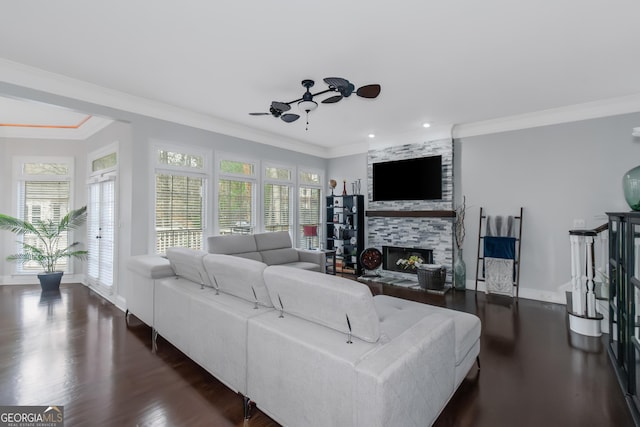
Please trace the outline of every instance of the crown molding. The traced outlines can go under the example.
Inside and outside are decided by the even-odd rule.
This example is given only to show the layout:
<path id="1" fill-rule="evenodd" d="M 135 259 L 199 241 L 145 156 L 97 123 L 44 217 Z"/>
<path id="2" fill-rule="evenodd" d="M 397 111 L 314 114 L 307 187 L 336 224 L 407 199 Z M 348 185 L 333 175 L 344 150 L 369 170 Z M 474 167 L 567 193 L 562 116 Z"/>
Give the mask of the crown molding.
<path id="1" fill-rule="evenodd" d="M 453 139 L 490 134 L 558 124 L 618 115 L 631 113 L 640 112 L 640 94 L 632 95 L 601 100 L 523 114 L 504 117 L 496 119 L 455 125 L 452 131 Z"/>
<path id="2" fill-rule="evenodd" d="M 348 144 L 336 147 L 327 148 L 327 152 L 326 157 L 330 159 L 331 158 L 335 158 L 366 153 L 369 145 L 368 142 L 356 142 Z"/>
<path id="3" fill-rule="evenodd" d="M 206 130 L 302 153 L 319 157 L 326 158 L 328 153 L 327 148 L 267 132 L 258 130 L 233 122 L 224 120 L 211 116 L 186 110 L 167 104 L 132 95 L 26 65 L 0 58 L 0 81 L 10 84 L 37 90 L 48 93 L 132 113 Z"/>

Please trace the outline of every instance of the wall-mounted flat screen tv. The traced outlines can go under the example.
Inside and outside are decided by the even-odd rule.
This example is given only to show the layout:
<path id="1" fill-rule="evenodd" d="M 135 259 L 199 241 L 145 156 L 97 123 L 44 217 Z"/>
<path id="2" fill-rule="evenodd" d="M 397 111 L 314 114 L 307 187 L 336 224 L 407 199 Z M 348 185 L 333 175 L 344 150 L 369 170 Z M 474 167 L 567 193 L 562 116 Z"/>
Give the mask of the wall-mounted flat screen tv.
<path id="1" fill-rule="evenodd" d="M 373 165 L 373 201 L 421 200 L 437 200 L 442 199 L 442 155 L 375 163 Z"/>

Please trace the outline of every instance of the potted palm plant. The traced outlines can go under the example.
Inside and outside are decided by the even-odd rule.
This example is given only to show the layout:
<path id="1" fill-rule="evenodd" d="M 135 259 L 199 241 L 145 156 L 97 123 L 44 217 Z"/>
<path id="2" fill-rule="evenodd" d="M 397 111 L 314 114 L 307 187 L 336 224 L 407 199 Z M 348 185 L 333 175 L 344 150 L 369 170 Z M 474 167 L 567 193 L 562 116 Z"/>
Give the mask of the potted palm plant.
<path id="1" fill-rule="evenodd" d="M 21 246 L 21 252 L 7 256 L 7 261 L 17 262 L 22 264 L 33 261 L 40 265 L 44 271 L 38 274 L 42 291 L 58 290 L 63 275 L 63 271 L 56 271 L 57 262 L 64 258 L 74 258 L 85 259 L 88 251 L 78 249 L 80 242 L 75 242 L 65 245 L 63 238 L 68 231 L 76 229 L 86 223 L 86 206 L 69 212 L 58 222 L 51 220 L 35 220 L 33 223 L 0 213 L 0 229 L 7 230 L 22 236 L 28 235 L 34 237 L 30 239 L 17 241 Z"/>

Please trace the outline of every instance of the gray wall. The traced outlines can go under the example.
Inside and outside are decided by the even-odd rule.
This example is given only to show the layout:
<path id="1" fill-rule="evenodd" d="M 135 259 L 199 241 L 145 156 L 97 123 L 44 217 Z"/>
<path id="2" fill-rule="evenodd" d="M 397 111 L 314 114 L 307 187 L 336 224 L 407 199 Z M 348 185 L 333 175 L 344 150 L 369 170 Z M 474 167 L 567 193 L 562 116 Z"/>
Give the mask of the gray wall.
<path id="1" fill-rule="evenodd" d="M 353 155 L 330 159 L 327 164 L 327 181 L 334 178 L 338 183 L 334 194 L 342 194 L 343 186 L 343 180 L 347 181 L 347 193 L 352 194 L 351 183 L 360 179 L 361 181 L 361 193 L 366 195 L 367 171 L 367 153 Z M 365 208 L 368 199 L 365 196 Z"/>
<path id="2" fill-rule="evenodd" d="M 522 245 L 521 296 L 564 302 L 564 297 L 557 289 L 570 281 L 570 253 L 568 231 L 574 227 L 574 220 L 583 219 L 587 228 L 594 228 L 606 222 L 605 211 L 629 211 L 622 192 L 621 179 L 626 171 L 640 164 L 640 139 L 631 137 L 632 128 L 640 124 L 640 113 L 617 116 L 460 139 L 455 141 L 460 168 L 456 173 L 456 197 L 467 196 L 467 235 L 464 245 L 468 281 L 475 278 L 475 257 L 477 246 L 479 207 L 483 206 L 489 214 L 516 214 L 520 206 L 524 207 Z"/>

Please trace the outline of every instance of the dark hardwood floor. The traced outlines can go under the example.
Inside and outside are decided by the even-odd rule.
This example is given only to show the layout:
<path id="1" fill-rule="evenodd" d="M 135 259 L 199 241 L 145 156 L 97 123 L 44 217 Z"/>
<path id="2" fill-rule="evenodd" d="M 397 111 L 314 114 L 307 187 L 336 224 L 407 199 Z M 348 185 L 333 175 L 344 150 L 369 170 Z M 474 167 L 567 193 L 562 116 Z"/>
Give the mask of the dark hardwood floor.
<path id="1" fill-rule="evenodd" d="M 133 317 L 129 328 L 125 326 L 124 313 L 82 285 L 62 285 L 59 295 L 43 296 L 38 286 L 6 286 L 0 286 L 0 405 L 64 405 L 65 426 L 274 426 L 275 422 L 254 407 L 250 421 L 243 421 L 242 399 L 160 337 L 158 354 L 150 352 L 150 328 Z M 606 353 L 605 338 L 587 338 L 569 334 L 564 306 L 521 299 L 517 305 L 504 300 L 487 300 L 486 295 L 472 292 L 450 292 L 443 296 L 388 286 L 372 286 L 373 292 L 389 294 L 478 314 L 482 321 L 481 373 L 474 367 L 436 422 L 436 426 L 628 426 L 633 424 Z"/>

